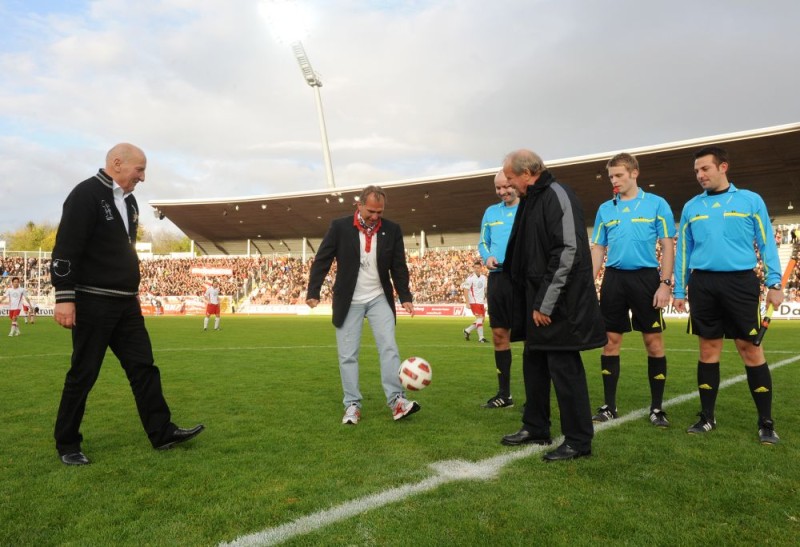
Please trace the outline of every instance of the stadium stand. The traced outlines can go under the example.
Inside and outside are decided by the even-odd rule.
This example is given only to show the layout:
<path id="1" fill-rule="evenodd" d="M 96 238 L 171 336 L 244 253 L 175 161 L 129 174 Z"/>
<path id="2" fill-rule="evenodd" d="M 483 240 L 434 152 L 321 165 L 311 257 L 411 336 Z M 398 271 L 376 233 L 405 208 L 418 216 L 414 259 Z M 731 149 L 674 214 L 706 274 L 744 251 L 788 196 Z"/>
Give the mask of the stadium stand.
<path id="1" fill-rule="evenodd" d="M 141 260 L 141 299 L 146 300 L 169 296 L 201 297 L 212 277 L 219 281 L 222 294 L 229 296 L 238 310 L 251 305 L 292 305 L 304 303 L 308 271 L 313 258 L 304 261 L 299 257 L 274 255 L 253 257 L 207 256 L 192 258 L 156 258 Z M 463 296 L 460 286 L 468 272 L 468 266 L 478 255 L 476 248 L 429 249 L 422 258 L 416 251 L 408 251 L 410 284 L 416 303 L 439 304 L 463 304 Z M 50 257 L 39 258 L 37 253 L 30 252 L 0 258 L 0 289 L 3 293 L 13 276 L 20 276 L 32 297 L 38 304 L 53 304 L 49 269 Z M 800 264 L 792 274 L 785 288 L 786 302 L 800 302 Z M 800 242 L 782 241 L 780 246 L 781 264 L 785 265 L 791 257 L 800 255 Z M 323 286 L 321 297 L 322 303 L 330 303 L 332 288 L 336 273 L 335 263 Z M 602 277 L 602 270 L 597 282 L 598 288 Z"/>

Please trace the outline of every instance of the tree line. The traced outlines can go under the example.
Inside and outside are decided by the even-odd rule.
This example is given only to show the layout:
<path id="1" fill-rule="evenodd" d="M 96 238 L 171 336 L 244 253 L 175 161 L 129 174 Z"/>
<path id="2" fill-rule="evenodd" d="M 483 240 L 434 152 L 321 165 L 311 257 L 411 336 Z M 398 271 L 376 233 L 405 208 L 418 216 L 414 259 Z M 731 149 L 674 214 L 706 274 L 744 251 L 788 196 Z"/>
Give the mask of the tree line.
<path id="1" fill-rule="evenodd" d="M 0 240 L 6 240 L 6 251 L 36 251 L 41 250 L 47 252 L 51 252 L 54 246 L 58 225 L 46 222 L 38 225 L 30 220 L 22 227 L 14 231 L 0 234 Z M 168 254 L 174 252 L 189 252 L 191 248 L 191 243 L 188 237 L 182 234 L 177 234 L 163 230 L 150 232 L 140 224 L 138 228 L 137 241 L 152 242 L 153 254 Z"/>

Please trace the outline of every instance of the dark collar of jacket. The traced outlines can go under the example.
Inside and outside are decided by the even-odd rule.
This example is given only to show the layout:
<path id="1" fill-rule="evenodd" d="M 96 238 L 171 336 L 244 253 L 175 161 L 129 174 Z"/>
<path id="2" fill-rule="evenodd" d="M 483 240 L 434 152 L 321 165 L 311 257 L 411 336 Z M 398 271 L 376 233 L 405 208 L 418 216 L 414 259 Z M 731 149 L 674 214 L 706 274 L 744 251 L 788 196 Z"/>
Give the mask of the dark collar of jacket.
<path id="1" fill-rule="evenodd" d="M 534 184 L 528 188 L 530 195 L 535 195 L 543 191 L 556 181 L 555 177 L 547 170 L 544 170 Z"/>
<path id="2" fill-rule="evenodd" d="M 114 182 L 112 178 L 101 168 L 95 176 L 101 182 L 108 188 L 113 190 L 113 186 Z"/>

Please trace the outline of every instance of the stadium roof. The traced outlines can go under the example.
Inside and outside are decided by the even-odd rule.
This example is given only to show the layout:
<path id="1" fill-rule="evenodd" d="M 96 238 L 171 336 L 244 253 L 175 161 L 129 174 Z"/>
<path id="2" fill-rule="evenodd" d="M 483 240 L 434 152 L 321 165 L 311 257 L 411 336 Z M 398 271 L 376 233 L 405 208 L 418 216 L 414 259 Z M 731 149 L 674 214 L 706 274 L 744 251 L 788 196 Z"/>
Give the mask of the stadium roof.
<path id="1" fill-rule="evenodd" d="M 249 239 L 251 254 L 302 253 L 303 238 L 307 238 L 309 250 L 314 253 L 331 220 L 352 213 L 354 198 L 364 186 L 360 185 L 308 192 L 200 200 L 151 200 L 156 215 L 168 218 L 206 254 L 247 255 Z M 636 155 L 640 165 L 639 186 L 663 196 L 671 206 L 677 222 L 684 203 L 700 191 L 692 170 L 694 150 L 707 144 L 720 144 L 729 151 L 731 158 L 730 179 L 739 186 L 760 192 L 772 216 L 786 222 L 797 222 L 799 217 L 787 208 L 790 202 L 800 204 L 800 123 L 624 150 Z M 387 192 L 386 217 L 401 224 L 409 250 L 419 245 L 420 233 L 425 232 L 427 247 L 434 247 L 476 244 L 480 221 L 487 206 L 497 201 L 492 181 L 499 167 L 486 170 L 429 178 L 379 183 Z M 558 160 L 545 160 L 547 167 L 561 181 L 571 186 L 581 199 L 588 225 L 593 223 L 596 210 L 611 194 L 604 164 L 620 150 Z"/>

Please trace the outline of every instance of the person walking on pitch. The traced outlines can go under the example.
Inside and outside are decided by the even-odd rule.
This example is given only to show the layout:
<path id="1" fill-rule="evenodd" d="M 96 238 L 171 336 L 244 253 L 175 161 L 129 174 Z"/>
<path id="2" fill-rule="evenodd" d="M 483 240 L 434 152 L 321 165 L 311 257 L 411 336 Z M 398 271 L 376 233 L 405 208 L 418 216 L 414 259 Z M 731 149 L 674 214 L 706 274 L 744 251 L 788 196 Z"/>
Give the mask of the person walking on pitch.
<path id="1" fill-rule="evenodd" d="M 471 332 L 477 330 L 480 343 L 486 343 L 484 336 L 484 320 L 486 311 L 485 298 L 487 283 L 487 279 L 482 270 L 482 260 L 476 260 L 473 265 L 473 271 L 461 286 L 462 290 L 464 291 L 465 299 L 475 319 L 468 327 L 463 330 L 463 334 L 466 341 L 469 341 Z"/>

